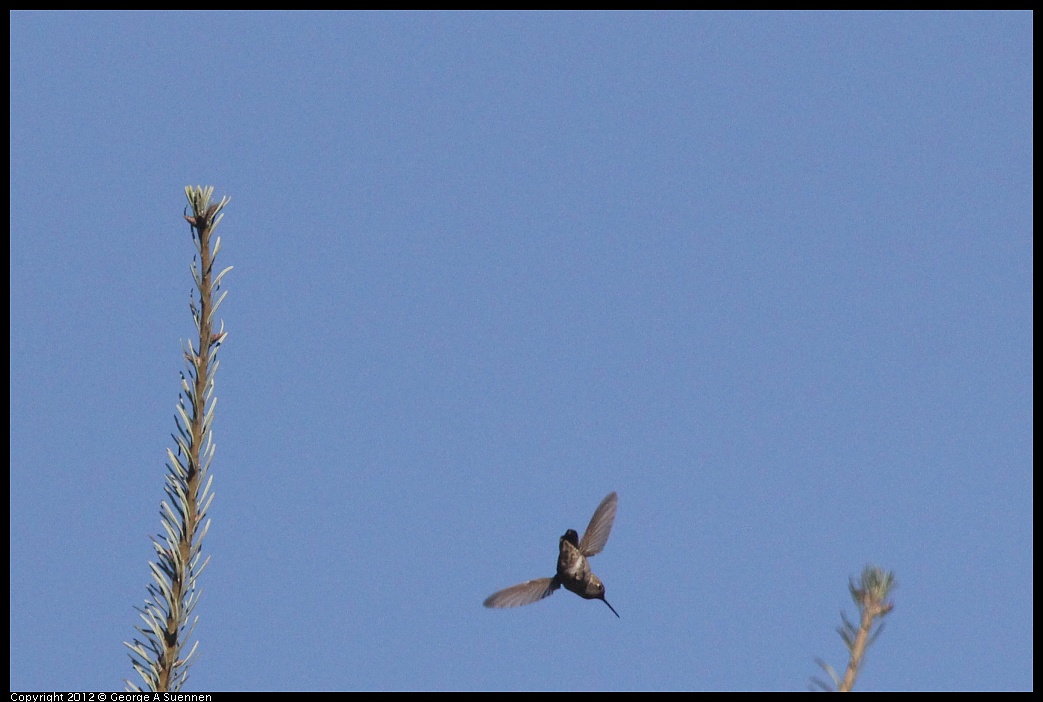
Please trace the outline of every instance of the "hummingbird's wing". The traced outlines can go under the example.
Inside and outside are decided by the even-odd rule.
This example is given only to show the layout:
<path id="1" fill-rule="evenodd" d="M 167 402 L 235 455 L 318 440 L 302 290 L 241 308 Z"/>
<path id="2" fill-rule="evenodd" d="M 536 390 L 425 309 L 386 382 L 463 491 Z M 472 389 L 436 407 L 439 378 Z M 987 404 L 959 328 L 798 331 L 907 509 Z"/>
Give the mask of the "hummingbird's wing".
<path id="1" fill-rule="evenodd" d="M 617 510 L 618 499 L 616 493 L 612 492 L 604 498 L 595 511 L 579 544 L 579 549 L 584 556 L 592 556 L 601 552 L 607 543 Z"/>
<path id="2" fill-rule="evenodd" d="M 550 595 L 560 587 L 560 582 L 556 578 L 541 578 L 532 580 L 498 591 L 486 599 L 482 604 L 488 608 L 501 608 L 514 607 L 529 604 L 540 600 Z"/>

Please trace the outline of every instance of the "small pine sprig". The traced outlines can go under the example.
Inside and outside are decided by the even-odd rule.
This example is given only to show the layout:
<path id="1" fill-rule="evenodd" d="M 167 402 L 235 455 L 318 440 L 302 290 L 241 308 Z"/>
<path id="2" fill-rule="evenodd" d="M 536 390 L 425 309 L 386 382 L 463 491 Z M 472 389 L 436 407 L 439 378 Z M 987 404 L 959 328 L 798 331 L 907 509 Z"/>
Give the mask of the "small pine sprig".
<path id="1" fill-rule="evenodd" d="M 853 577 L 849 583 L 850 593 L 860 613 L 860 621 L 858 627 L 841 611 L 842 625 L 837 630 L 849 651 L 849 661 L 843 680 L 838 676 L 832 667 L 819 658 L 816 662 L 832 679 L 833 687 L 816 678 L 812 681 L 823 690 L 851 691 L 863 663 L 866 651 L 877 639 L 884 629 L 882 622 L 873 630 L 875 624 L 894 609 L 894 603 L 887 599 L 891 592 L 897 585 L 893 572 L 885 571 L 875 566 L 867 565 L 862 572 L 861 580 L 857 584 Z"/>
<path id="2" fill-rule="evenodd" d="M 227 336 L 222 322 L 216 331 L 213 326 L 214 315 L 228 291 L 214 301 L 222 278 L 232 267 L 213 275 L 214 262 L 220 249 L 220 237 L 210 239 L 230 198 L 212 204 L 213 187 L 185 187 L 193 214 L 185 214 L 197 252 L 190 267 L 196 288 L 191 295 L 190 308 L 198 335 L 198 346 L 182 342 L 187 371 L 181 373 L 181 389 L 175 417 L 177 433 L 172 435 L 177 451 L 167 450 L 165 494 L 160 510 L 162 533 L 151 539 L 158 559 L 149 563 L 152 578 L 144 606 L 136 608 L 145 625 L 135 627 L 144 638 L 126 642 L 134 669 L 140 674 L 148 691 L 178 691 L 185 682 L 199 642 L 195 642 L 185 656 L 184 651 L 198 619 L 192 615 L 200 594 L 198 578 L 210 559 L 202 560 L 201 543 L 209 528 L 208 510 L 213 498 L 209 468 L 215 451 L 211 431 L 215 407 L 214 378 L 219 365 L 216 352 Z M 142 691 L 137 685 L 125 679 L 128 690 Z"/>

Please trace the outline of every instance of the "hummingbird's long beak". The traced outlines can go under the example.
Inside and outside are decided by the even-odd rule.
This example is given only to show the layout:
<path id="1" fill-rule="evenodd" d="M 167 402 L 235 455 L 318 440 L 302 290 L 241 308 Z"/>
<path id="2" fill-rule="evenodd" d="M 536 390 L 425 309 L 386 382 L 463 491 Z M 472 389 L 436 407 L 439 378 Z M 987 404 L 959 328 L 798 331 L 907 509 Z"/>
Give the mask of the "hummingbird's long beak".
<path id="1" fill-rule="evenodd" d="M 620 616 L 612 606 L 608 603 L 607 599 L 605 599 L 603 595 L 601 598 L 600 598 L 619 619 L 621 617 Z"/>

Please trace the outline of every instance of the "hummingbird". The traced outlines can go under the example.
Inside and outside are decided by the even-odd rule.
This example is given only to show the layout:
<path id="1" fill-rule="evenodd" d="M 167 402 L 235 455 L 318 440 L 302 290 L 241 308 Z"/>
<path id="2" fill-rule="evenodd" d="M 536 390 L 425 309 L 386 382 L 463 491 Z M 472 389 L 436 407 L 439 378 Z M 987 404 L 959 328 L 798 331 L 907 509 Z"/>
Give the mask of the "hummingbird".
<path id="1" fill-rule="evenodd" d="M 527 605 L 549 596 L 561 586 L 586 599 L 601 599 L 618 618 L 618 614 L 605 598 L 605 587 L 597 576 L 591 571 L 588 559 L 602 551 L 609 537 L 616 513 L 618 500 L 616 492 L 612 492 L 604 498 L 595 511 L 581 540 L 575 530 L 569 529 L 559 538 L 559 552 L 556 575 L 552 578 L 538 578 L 499 591 L 488 597 L 483 603 L 486 608 L 503 608 Z"/>

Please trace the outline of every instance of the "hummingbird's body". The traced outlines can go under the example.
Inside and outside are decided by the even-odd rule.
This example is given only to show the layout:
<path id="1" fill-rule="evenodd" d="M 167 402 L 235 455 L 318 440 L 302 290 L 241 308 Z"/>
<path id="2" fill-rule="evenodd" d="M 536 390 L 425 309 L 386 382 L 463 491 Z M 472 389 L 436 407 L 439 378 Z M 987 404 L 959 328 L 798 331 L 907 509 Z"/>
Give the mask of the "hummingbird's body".
<path id="1" fill-rule="evenodd" d="M 587 599 L 600 599 L 604 592 L 604 587 L 598 577 L 592 573 L 588 560 L 580 550 L 577 532 L 570 529 L 559 540 L 559 554 L 556 579 L 567 589 Z"/>
<path id="2" fill-rule="evenodd" d="M 618 502 L 617 495 L 613 492 L 608 495 L 597 508 L 581 540 L 575 530 L 569 529 L 559 540 L 559 552 L 556 575 L 552 578 L 540 578 L 498 591 L 484 601 L 484 606 L 494 608 L 513 607 L 532 603 L 548 596 L 561 586 L 586 599 L 600 599 L 618 616 L 616 612 L 605 598 L 605 588 L 599 578 L 591 571 L 588 558 L 603 550 L 613 525 Z"/>

